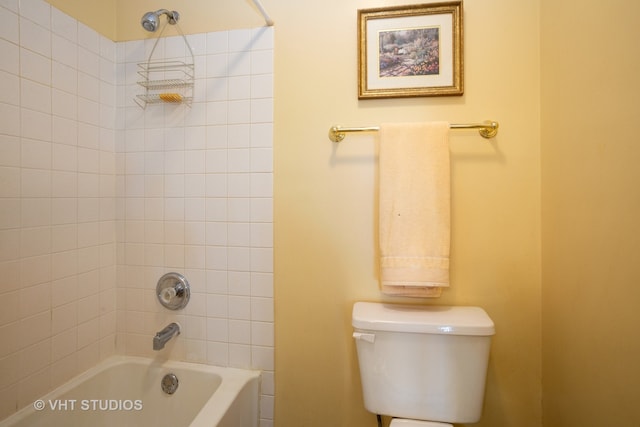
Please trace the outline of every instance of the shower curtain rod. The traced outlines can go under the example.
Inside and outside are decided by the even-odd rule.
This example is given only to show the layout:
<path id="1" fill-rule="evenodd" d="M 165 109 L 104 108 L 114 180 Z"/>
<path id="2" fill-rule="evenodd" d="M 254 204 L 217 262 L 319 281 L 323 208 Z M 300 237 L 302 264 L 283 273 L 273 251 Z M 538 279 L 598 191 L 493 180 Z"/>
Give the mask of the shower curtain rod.
<path id="1" fill-rule="evenodd" d="M 450 124 L 450 129 L 478 129 L 481 136 L 485 138 L 494 138 L 497 134 L 499 125 L 498 122 L 487 120 L 482 123 L 460 124 Z M 329 131 L 329 139 L 334 142 L 340 142 L 345 138 L 346 133 L 367 132 L 376 132 L 380 130 L 380 127 L 376 126 L 364 127 L 350 127 L 332 126 Z"/>
<path id="2" fill-rule="evenodd" d="M 267 26 L 273 26 L 275 22 L 271 19 L 261 3 L 261 1 L 259 0 L 253 0 L 254 5 L 257 7 L 263 16 L 266 22 Z"/>

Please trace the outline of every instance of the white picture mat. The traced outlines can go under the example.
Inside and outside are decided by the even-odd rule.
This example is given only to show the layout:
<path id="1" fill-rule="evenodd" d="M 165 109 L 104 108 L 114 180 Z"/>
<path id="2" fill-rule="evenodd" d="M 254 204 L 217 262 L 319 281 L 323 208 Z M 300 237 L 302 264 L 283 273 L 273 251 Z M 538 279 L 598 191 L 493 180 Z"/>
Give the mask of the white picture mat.
<path id="1" fill-rule="evenodd" d="M 367 68 L 367 90 L 384 89 L 397 89 L 417 87 L 448 87 L 454 85 L 453 72 L 453 14 L 442 14 L 378 19 L 369 19 L 366 24 L 367 38 L 366 44 L 367 54 L 366 64 Z M 426 27 L 439 27 L 439 53 L 440 57 L 439 66 L 439 75 L 429 75 L 393 77 L 379 77 L 379 45 L 380 41 L 379 32 L 401 30 Z"/>

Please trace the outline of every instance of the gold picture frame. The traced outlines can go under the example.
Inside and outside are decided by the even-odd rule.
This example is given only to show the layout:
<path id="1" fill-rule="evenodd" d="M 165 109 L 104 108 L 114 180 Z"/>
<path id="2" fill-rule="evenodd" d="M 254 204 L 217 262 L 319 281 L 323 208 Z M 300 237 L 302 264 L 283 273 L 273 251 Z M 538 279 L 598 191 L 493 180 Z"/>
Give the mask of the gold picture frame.
<path id="1" fill-rule="evenodd" d="M 463 94 L 463 7 L 462 0 L 445 2 L 358 10 L 358 99 L 436 96 L 459 96 Z"/>

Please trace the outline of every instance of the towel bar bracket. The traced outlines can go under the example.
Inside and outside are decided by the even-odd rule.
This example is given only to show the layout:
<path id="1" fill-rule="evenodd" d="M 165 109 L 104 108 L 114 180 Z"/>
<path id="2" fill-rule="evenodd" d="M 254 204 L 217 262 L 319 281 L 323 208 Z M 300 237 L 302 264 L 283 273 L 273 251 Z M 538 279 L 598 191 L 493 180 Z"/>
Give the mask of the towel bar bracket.
<path id="1" fill-rule="evenodd" d="M 332 126 L 329 131 L 329 138 L 332 142 L 336 142 L 336 143 L 340 142 L 344 139 L 346 135 L 344 132 L 340 132 L 340 127 L 338 126 Z"/>
<path id="2" fill-rule="evenodd" d="M 479 128 L 479 134 L 483 137 L 487 139 L 488 139 L 492 138 L 496 136 L 498 132 L 499 125 L 497 122 L 493 121 L 485 121 L 483 126 Z"/>

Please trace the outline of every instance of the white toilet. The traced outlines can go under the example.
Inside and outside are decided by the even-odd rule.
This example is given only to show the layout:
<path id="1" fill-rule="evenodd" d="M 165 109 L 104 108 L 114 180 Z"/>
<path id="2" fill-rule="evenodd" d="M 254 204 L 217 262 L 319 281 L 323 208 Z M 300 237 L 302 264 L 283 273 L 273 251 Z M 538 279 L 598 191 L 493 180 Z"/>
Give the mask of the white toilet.
<path id="1" fill-rule="evenodd" d="M 357 350 L 365 407 L 370 412 L 394 417 L 390 427 L 444 427 L 456 423 L 474 423 L 480 419 L 482 409 L 491 337 L 495 332 L 493 323 L 484 310 L 478 307 L 418 306 L 357 302 L 353 308 L 352 322 Z"/>

